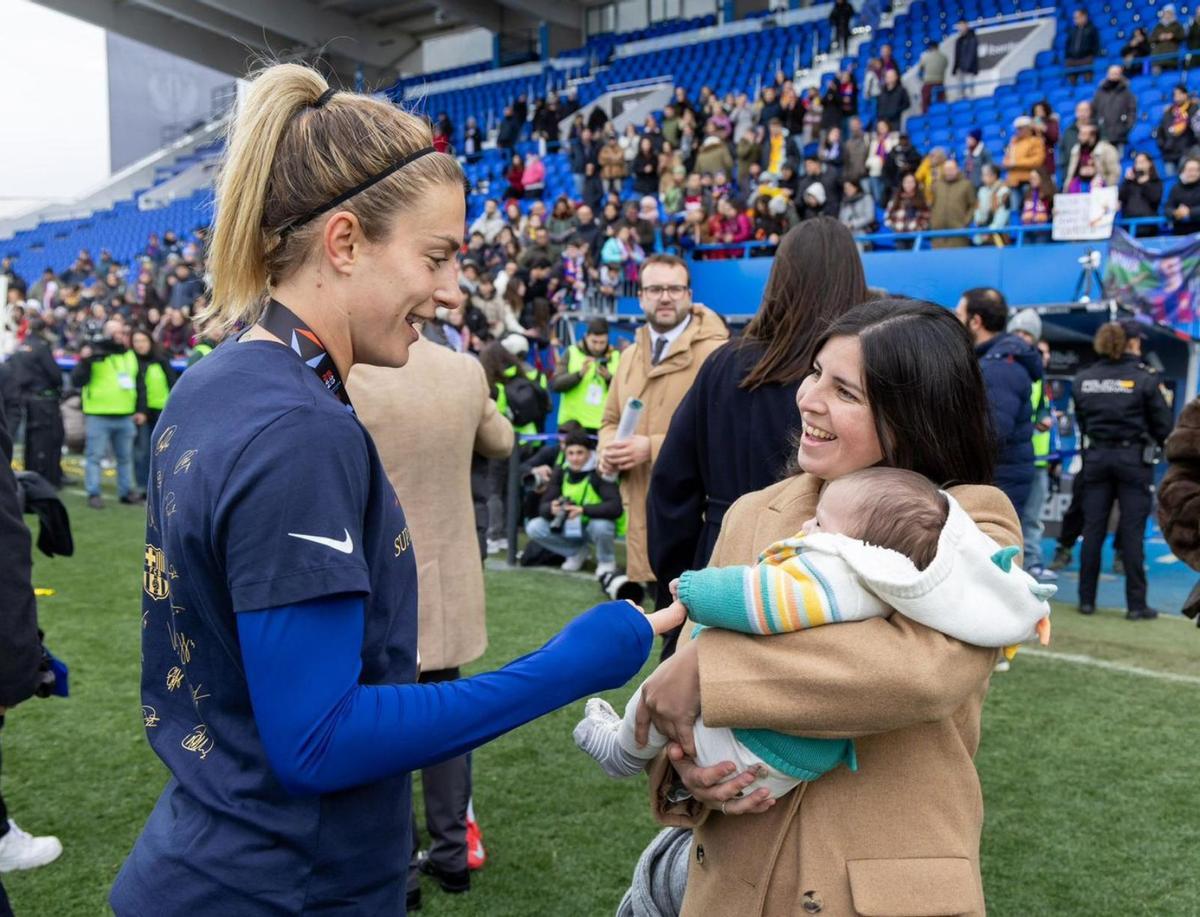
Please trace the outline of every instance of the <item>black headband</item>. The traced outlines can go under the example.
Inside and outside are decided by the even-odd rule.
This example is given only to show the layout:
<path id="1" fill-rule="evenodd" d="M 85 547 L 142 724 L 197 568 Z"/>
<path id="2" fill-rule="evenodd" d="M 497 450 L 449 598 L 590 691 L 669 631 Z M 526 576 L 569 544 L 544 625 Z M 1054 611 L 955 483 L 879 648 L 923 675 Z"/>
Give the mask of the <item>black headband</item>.
<path id="1" fill-rule="evenodd" d="M 331 87 L 325 90 L 314 102 L 310 103 L 310 107 L 314 109 L 320 109 L 336 94 L 337 90 Z"/>
<path id="2" fill-rule="evenodd" d="M 428 154 L 437 152 L 433 146 L 424 148 L 411 153 L 355 186 L 314 209 L 287 223 L 279 232 L 281 239 L 318 216 L 334 208 L 349 199 L 388 177 L 407 165 Z"/>

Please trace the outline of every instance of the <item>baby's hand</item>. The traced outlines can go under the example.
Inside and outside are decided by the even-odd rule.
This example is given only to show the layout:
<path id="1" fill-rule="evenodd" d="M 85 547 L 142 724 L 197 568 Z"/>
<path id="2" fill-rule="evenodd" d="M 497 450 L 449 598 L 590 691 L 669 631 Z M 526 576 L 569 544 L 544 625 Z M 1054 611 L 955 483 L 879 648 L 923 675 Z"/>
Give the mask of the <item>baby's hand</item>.
<path id="1" fill-rule="evenodd" d="M 661 635 L 682 625 L 687 617 L 687 610 L 682 603 L 677 600 L 666 608 L 647 615 L 647 619 L 651 625 L 655 635 Z"/>
<path id="2" fill-rule="evenodd" d="M 673 599 L 677 602 L 679 601 L 679 589 L 680 579 L 675 577 L 669 584 L 669 591 Z"/>

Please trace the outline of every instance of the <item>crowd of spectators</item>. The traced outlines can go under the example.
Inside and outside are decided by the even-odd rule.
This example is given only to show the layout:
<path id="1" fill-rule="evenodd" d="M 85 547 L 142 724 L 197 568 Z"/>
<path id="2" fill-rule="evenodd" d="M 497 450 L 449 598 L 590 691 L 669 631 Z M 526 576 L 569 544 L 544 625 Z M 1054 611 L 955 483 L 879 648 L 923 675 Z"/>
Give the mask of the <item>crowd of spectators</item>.
<path id="1" fill-rule="evenodd" d="M 1056 195 L 1116 186 L 1123 218 L 1165 217 L 1166 225 L 1137 225 L 1139 235 L 1193 232 L 1192 208 L 1200 194 L 1192 173 L 1200 167 L 1200 101 L 1182 82 L 1157 120 L 1153 149 L 1132 149 L 1128 141 L 1140 114 L 1128 77 L 1142 69 L 1142 58 L 1200 46 L 1200 20 L 1181 25 L 1166 5 L 1153 31 L 1138 30 L 1094 87 L 1086 68 L 1101 56 L 1086 11 L 1077 11 L 1065 58 L 1081 94 L 1071 118 L 1040 99 L 1013 122 L 1007 146 L 988 149 L 981 126 L 965 126 L 960 147 L 919 150 L 903 127 L 905 119 L 952 90 L 967 97 L 978 70 L 978 40 L 967 21 L 958 23 L 952 60 L 931 40 L 920 60 L 921 97 L 911 98 L 889 45 L 867 64 L 861 85 L 850 65 L 818 85 L 802 85 L 781 71 L 753 99 L 747 92 L 718 95 L 705 86 L 694 99 L 680 86 L 659 114 L 618 131 L 600 110 L 576 114 L 562 143 L 574 181 L 573 195 L 543 204 L 546 173 L 542 152 L 519 155 L 513 150 L 528 120 L 543 150 L 554 147 L 559 123 L 579 106 L 573 95 L 529 102 L 523 97 L 506 109 L 497 144 L 512 156 L 502 189 L 472 226 L 472 250 L 466 257 L 494 281 L 487 298 L 504 294 L 507 277 L 518 276 L 549 302 L 612 301 L 646 255 L 657 251 L 710 259 L 740 256 L 747 242 L 753 254 L 768 255 L 790 226 L 822 214 L 836 217 L 863 239 L 860 246 L 913 247 L 912 237 L 890 240 L 886 234 L 950 230 L 963 232 L 932 240 L 940 247 L 1012 244 L 1014 225 L 1028 227 L 1024 242 L 1048 241 Z M 469 158 L 483 149 L 479 128 L 472 124 L 464 152 Z M 493 323 L 509 318 L 492 306 Z M 1165 59 L 1154 63 L 1157 71 L 1175 66 Z M 1167 193 L 1163 181 L 1178 177 Z M 520 307 L 531 320 L 529 302 Z"/>
<path id="2" fill-rule="evenodd" d="M 117 319 L 127 332 L 146 331 L 170 358 L 188 358 L 204 340 L 193 326 L 193 319 L 206 305 L 204 255 L 207 227 L 199 226 L 183 239 L 174 230 L 149 236 L 144 250 L 129 265 L 117 262 L 106 248 L 95 258 L 88 249 L 81 250 L 73 263 L 60 273 L 48 266 L 35 278 L 22 277 L 9 257 L 0 261 L 0 273 L 7 278 L 8 317 L 18 340 L 23 340 L 35 322 L 41 336 L 58 352 L 71 354 L 103 337 L 106 324 Z"/>

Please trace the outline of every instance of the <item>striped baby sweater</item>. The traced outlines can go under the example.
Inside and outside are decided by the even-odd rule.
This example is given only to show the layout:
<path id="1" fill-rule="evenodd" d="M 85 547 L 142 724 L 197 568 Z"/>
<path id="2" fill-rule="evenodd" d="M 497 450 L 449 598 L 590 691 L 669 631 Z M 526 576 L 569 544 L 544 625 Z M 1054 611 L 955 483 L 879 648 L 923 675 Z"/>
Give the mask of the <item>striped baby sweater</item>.
<path id="1" fill-rule="evenodd" d="M 1007 647 L 1033 638 L 1039 621 L 1050 613 L 1046 600 L 1056 589 L 1039 583 L 1011 562 L 1018 549 L 1003 549 L 977 527 L 955 500 L 946 494 L 949 510 L 933 562 L 923 571 L 900 553 L 833 533 L 800 534 L 772 545 L 760 555 L 759 564 L 685 572 L 677 589 L 691 619 L 698 625 L 757 635 L 780 634 L 828 624 L 885 616 L 895 610 L 916 621 L 964 642 L 986 647 Z M 733 729 L 738 740 L 765 761 L 798 779 L 813 779 L 843 761 L 856 770 L 852 741 L 795 737 L 766 730 Z"/>

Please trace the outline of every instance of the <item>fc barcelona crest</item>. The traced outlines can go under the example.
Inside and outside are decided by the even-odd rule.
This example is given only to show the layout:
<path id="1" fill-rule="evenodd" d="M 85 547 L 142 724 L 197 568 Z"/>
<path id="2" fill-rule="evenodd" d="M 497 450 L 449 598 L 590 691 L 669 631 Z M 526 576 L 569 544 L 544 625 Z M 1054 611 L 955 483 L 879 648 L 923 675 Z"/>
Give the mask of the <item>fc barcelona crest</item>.
<path id="1" fill-rule="evenodd" d="M 145 561 L 143 579 L 143 587 L 146 594 L 156 601 L 165 599 L 169 593 L 169 581 L 165 553 L 159 548 L 147 543 L 145 553 Z"/>

